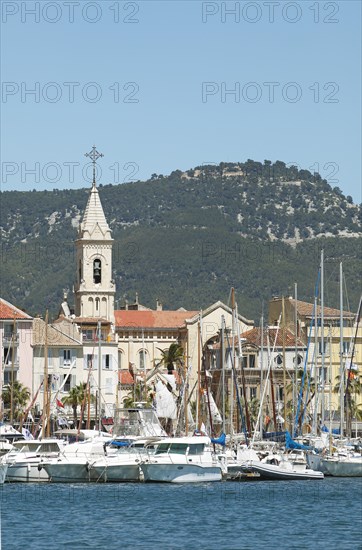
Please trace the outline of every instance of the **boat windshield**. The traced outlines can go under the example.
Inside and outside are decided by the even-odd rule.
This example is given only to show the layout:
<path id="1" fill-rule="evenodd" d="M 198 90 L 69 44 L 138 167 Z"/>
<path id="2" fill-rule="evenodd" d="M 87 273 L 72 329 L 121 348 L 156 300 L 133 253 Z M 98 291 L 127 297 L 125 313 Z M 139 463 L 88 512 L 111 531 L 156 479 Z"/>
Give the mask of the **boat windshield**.
<path id="1" fill-rule="evenodd" d="M 158 445 L 157 449 L 155 454 L 162 454 L 167 453 L 170 445 L 169 443 L 162 443 Z"/>
<path id="2" fill-rule="evenodd" d="M 26 443 L 22 442 L 18 442 L 18 444 L 13 445 L 21 452 L 35 452 L 40 453 L 59 452 L 59 446 L 57 442 L 52 442 L 42 443 L 38 441 L 27 441 Z"/>
<path id="3" fill-rule="evenodd" d="M 188 444 L 182 443 L 171 443 L 169 451 L 170 454 L 186 454 L 187 448 L 188 448 Z"/>
<path id="4" fill-rule="evenodd" d="M 199 444 L 191 444 L 189 447 L 188 455 L 201 455 L 203 454 L 205 445 L 203 444 L 197 443 Z"/>

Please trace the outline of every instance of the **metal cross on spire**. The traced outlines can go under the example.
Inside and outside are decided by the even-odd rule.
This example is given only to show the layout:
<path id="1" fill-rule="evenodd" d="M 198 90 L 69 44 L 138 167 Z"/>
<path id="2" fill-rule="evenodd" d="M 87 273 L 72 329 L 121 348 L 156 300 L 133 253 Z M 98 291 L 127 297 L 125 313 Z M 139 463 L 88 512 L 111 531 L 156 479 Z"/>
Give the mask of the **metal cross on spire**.
<path id="1" fill-rule="evenodd" d="M 95 185 L 96 181 L 95 182 L 96 170 L 96 162 L 98 159 L 99 158 L 105 156 L 101 153 L 100 153 L 96 150 L 96 146 L 93 146 L 91 151 L 90 153 L 86 153 L 85 156 L 90 158 L 93 164 L 93 185 Z"/>

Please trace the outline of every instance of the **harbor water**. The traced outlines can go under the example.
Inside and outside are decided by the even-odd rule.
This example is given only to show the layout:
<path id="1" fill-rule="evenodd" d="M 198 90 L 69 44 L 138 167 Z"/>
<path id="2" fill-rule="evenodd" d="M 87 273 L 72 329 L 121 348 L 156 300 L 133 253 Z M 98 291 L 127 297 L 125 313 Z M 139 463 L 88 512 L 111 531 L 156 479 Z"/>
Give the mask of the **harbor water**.
<path id="1" fill-rule="evenodd" d="M 6 484 L 1 487 L 1 549 L 6 550 L 115 549 L 190 549 L 221 550 L 285 548 L 306 549 L 360 549 L 362 528 L 362 478 L 327 478 L 321 481 L 256 481 L 182 485 L 164 484 L 45 484 Z"/>

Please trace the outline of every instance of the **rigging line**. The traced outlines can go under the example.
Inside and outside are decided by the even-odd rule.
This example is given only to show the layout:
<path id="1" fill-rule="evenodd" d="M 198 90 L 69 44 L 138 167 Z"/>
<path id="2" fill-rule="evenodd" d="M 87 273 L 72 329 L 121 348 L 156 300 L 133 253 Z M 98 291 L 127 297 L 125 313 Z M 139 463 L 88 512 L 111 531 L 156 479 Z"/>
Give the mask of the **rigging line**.
<path id="1" fill-rule="evenodd" d="M 271 371 L 271 367 L 273 359 L 272 359 L 274 354 L 278 335 L 280 326 L 281 317 L 282 313 L 280 313 L 277 323 L 277 329 L 275 333 L 275 336 L 272 350 L 268 359 L 268 364 L 266 377 L 264 381 L 264 390 L 260 402 L 258 415 L 257 420 L 255 425 L 258 426 L 260 422 L 260 417 L 261 417 L 264 400 L 267 388 L 269 377 Z M 251 446 L 252 448 L 255 440 L 256 431 L 254 431 L 253 440 L 252 438 Z M 269 328 L 268 326 L 267 331 L 268 340 L 269 338 L 268 334 L 269 332 Z M 269 348 L 269 342 L 268 344 L 268 350 Z"/>
<path id="2" fill-rule="evenodd" d="M 346 282 L 345 274 L 343 271 L 344 292 L 344 296 L 346 297 L 347 305 L 347 311 L 349 312 L 351 311 L 350 306 L 348 295 L 347 285 Z"/>
<path id="3" fill-rule="evenodd" d="M 310 375 L 308 378 L 307 392 L 304 400 L 302 396 L 302 403 L 304 403 L 304 407 L 302 412 L 301 415 L 301 425 L 303 425 L 304 421 L 304 419 L 308 403 L 309 394 L 312 378 Z M 311 365 L 315 364 L 314 363 L 315 355 L 316 350 L 314 348 Z M 314 394 L 315 396 L 316 390 L 316 386 L 315 389 Z M 316 381 L 315 379 L 315 383 L 316 385 Z M 307 375 L 308 377 L 308 372 Z"/>
<path id="4" fill-rule="evenodd" d="M 311 342 L 312 328 L 314 323 L 315 330 L 317 330 L 317 326 L 316 319 L 317 309 L 314 301 L 312 318 L 309 331 L 306 354 L 304 364 L 303 373 L 300 390 L 298 398 L 298 402 L 294 425 L 294 432 L 293 437 L 297 436 L 298 427 L 297 422 L 299 417 L 302 398 L 303 396 L 303 390 L 305 378 L 307 371 L 309 348 Z M 317 279 L 315 287 L 315 297 L 317 297 L 319 292 L 319 286 L 321 275 L 321 268 L 319 268 L 318 273 Z"/>
<path id="5" fill-rule="evenodd" d="M 241 419 L 242 424 L 242 428 L 244 433 L 246 445 L 248 445 L 248 439 L 244 416 L 239 394 L 239 389 L 237 383 L 236 373 L 235 372 L 234 357 L 232 356 L 230 342 L 228 333 L 226 333 L 228 347 L 228 351 L 231 357 L 232 373 L 234 379 L 235 389 L 236 390 L 237 402 Z M 243 397 L 246 398 L 246 396 Z"/>
<path id="6" fill-rule="evenodd" d="M 345 396 L 346 396 L 349 389 L 351 374 L 352 367 L 355 350 L 356 343 L 359 325 L 360 321 L 362 305 L 362 295 L 361 295 L 355 321 L 356 327 L 353 342 L 351 357 L 348 372 L 346 385 L 345 392 Z"/>

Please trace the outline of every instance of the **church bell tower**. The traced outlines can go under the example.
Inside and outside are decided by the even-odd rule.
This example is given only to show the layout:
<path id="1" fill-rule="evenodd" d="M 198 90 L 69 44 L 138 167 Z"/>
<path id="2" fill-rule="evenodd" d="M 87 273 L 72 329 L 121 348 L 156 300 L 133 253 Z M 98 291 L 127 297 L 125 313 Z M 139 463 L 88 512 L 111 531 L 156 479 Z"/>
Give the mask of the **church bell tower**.
<path id="1" fill-rule="evenodd" d="M 116 288 L 112 275 L 112 252 L 113 240 L 111 236 L 111 231 L 106 220 L 96 185 L 96 161 L 104 155 L 97 152 L 95 145 L 90 153 L 85 154 L 91 159 L 93 166 L 93 182 L 82 222 L 80 224 L 77 238 L 75 242 L 76 248 L 77 275 L 75 287 L 75 313 L 77 317 L 96 319 L 105 319 L 114 324 L 114 300 Z"/>

